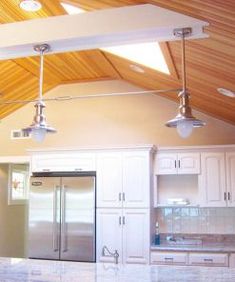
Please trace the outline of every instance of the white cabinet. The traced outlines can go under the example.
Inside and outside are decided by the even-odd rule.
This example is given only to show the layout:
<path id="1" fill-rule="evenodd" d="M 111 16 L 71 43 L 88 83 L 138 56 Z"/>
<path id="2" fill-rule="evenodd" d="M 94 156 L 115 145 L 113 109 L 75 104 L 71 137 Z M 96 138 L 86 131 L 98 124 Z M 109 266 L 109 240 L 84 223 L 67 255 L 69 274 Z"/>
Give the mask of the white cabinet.
<path id="1" fill-rule="evenodd" d="M 108 207 L 111 208 L 123 207 L 130 208 L 146 208 L 150 206 L 150 153 L 149 150 L 147 151 L 117 152 L 113 153 L 110 152 L 97 154 L 97 207 L 102 208 Z"/>
<path id="2" fill-rule="evenodd" d="M 199 184 L 200 204 L 201 206 L 214 207 L 222 207 L 226 206 L 227 196 L 225 177 L 225 156 L 223 152 L 202 152 L 201 155 L 201 175 L 199 175 Z"/>
<path id="3" fill-rule="evenodd" d="M 97 209 L 97 236 L 96 240 L 97 244 L 97 262 L 101 262 L 108 261 L 112 262 L 115 260 L 111 257 L 106 257 L 102 256 L 102 250 L 103 246 L 107 246 L 110 251 L 113 252 L 117 250 L 119 254 L 119 263 L 136 263 L 147 264 L 149 261 L 149 247 L 150 243 L 149 216 L 149 209 Z"/>
<path id="4" fill-rule="evenodd" d="M 97 156 L 97 207 L 101 207 L 105 208 L 106 207 L 122 207 L 122 196 L 123 198 L 122 189 L 122 154 L 119 152 L 113 153 L 109 152 L 105 153 L 98 153 Z"/>
<path id="5" fill-rule="evenodd" d="M 123 153 L 123 190 L 122 188 L 123 196 L 123 207 L 129 208 L 136 207 L 141 208 L 145 208 L 149 207 L 150 203 L 150 156 L 149 152 L 139 152 L 134 152 Z"/>
<path id="6" fill-rule="evenodd" d="M 103 256 L 102 253 L 102 249 L 105 245 L 113 253 L 116 249 L 120 255 L 119 260 L 119 262 L 122 255 L 122 210 L 120 209 L 97 209 L 97 220 L 96 222 L 97 226 L 96 231 L 97 229 L 96 236 L 96 246 L 97 262 L 114 262 L 114 258 L 112 257 Z"/>
<path id="7" fill-rule="evenodd" d="M 229 267 L 231 268 L 235 268 L 235 254 L 230 254 L 229 259 Z"/>
<path id="8" fill-rule="evenodd" d="M 174 265 L 187 265 L 188 261 L 188 254 L 185 252 L 170 252 L 163 251 L 159 252 L 151 252 L 151 264 L 155 264 Z"/>
<path id="9" fill-rule="evenodd" d="M 149 261 L 149 250 L 150 242 L 149 211 L 145 209 L 123 209 L 123 220 L 124 218 L 123 225 L 123 263 L 136 263 L 147 264 Z"/>
<path id="10" fill-rule="evenodd" d="M 227 200 L 228 206 L 235 207 L 235 152 L 227 152 L 226 155 L 226 170 L 227 196 Z"/>
<path id="11" fill-rule="evenodd" d="M 69 152 L 67 153 L 53 153 L 33 155 L 32 158 L 32 172 L 40 172 L 61 171 L 94 171 L 96 170 L 95 165 L 95 154 L 91 153 L 79 152 Z"/>
<path id="12" fill-rule="evenodd" d="M 194 152 L 196 153 L 164 153 L 158 152 L 156 158 L 156 174 L 160 175 L 167 174 L 199 174 L 200 172 L 200 153 Z"/>
<path id="13" fill-rule="evenodd" d="M 228 254 L 224 253 L 217 253 L 219 254 L 213 253 L 190 253 L 189 256 L 189 265 L 208 266 L 216 266 L 227 267 L 228 265 Z"/>

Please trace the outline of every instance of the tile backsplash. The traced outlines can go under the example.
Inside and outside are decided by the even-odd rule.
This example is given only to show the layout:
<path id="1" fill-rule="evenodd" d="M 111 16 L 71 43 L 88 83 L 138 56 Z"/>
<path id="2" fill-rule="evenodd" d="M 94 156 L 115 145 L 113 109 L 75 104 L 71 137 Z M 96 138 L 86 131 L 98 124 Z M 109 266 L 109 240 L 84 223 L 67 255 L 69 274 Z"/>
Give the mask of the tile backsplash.
<path id="1" fill-rule="evenodd" d="M 172 208 L 156 208 L 156 219 L 159 223 L 160 233 L 173 233 L 210 234 L 235 234 L 235 208 L 199 208 L 177 207 Z"/>

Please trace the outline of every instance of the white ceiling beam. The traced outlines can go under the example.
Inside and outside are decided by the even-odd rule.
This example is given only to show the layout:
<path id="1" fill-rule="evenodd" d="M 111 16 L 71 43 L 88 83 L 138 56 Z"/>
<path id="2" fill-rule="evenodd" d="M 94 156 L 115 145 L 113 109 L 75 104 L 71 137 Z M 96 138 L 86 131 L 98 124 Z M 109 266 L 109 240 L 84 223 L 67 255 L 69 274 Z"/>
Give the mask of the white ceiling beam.
<path id="1" fill-rule="evenodd" d="M 0 25 L 0 59 L 6 59 L 38 55 L 33 49 L 33 45 L 44 43 L 50 44 L 51 48 L 51 53 L 57 53 L 98 48 L 110 46 L 151 41 L 162 41 L 179 40 L 173 34 L 173 29 L 177 28 L 192 27 L 192 33 L 191 39 L 208 37 L 203 31 L 203 27 L 208 25 L 208 23 L 200 20 L 149 4 L 101 10 L 74 15 L 66 15 L 25 21 Z"/>

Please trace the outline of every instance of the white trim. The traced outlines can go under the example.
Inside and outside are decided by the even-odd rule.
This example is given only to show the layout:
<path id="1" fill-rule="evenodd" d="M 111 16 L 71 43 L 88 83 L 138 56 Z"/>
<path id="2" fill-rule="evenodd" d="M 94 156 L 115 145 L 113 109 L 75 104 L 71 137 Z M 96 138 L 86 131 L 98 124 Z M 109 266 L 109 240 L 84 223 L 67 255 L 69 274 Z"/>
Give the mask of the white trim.
<path id="1" fill-rule="evenodd" d="M 7 164 L 14 163 L 14 164 L 21 163 L 30 163 L 30 156 L 4 156 L 0 157 L 0 163 L 9 163 Z"/>

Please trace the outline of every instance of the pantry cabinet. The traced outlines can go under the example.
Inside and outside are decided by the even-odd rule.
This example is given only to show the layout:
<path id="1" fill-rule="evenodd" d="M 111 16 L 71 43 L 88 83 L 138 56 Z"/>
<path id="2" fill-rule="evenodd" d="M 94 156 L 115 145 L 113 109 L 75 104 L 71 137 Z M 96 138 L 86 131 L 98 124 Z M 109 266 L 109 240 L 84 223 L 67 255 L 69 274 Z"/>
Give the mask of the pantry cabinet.
<path id="1" fill-rule="evenodd" d="M 235 207 L 235 151 L 233 152 L 227 152 L 226 155 L 226 179 L 228 198 L 228 206 Z"/>
<path id="2" fill-rule="evenodd" d="M 150 168 L 151 164 L 151 154 L 149 150 L 145 151 L 136 151 L 138 150 L 130 152 L 102 153 L 97 153 L 97 207 L 102 208 L 106 207 L 111 208 L 123 207 L 128 208 L 148 208 L 150 205 L 150 178 L 151 172 Z"/>
<path id="3" fill-rule="evenodd" d="M 178 153 L 166 153 L 158 152 L 156 155 L 156 174 L 158 175 L 171 174 L 199 174 L 200 172 L 200 153 L 195 152 L 191 153 L 184 152 Z"/>
<path id="4" fill-rule="evenodd" d="M 149 221 L 149 209 L 97 209 L 97 262 L 112 262 L 114 261 L 113 257 L 102 256 L 102 250 L 105 245 L 111 252 L 118 251 L 119 255 L 119 263 L 134 263 L 147 264 L 149 261 L 149 247 L 150 243 L 149 236 L 150 238 Z"/>

